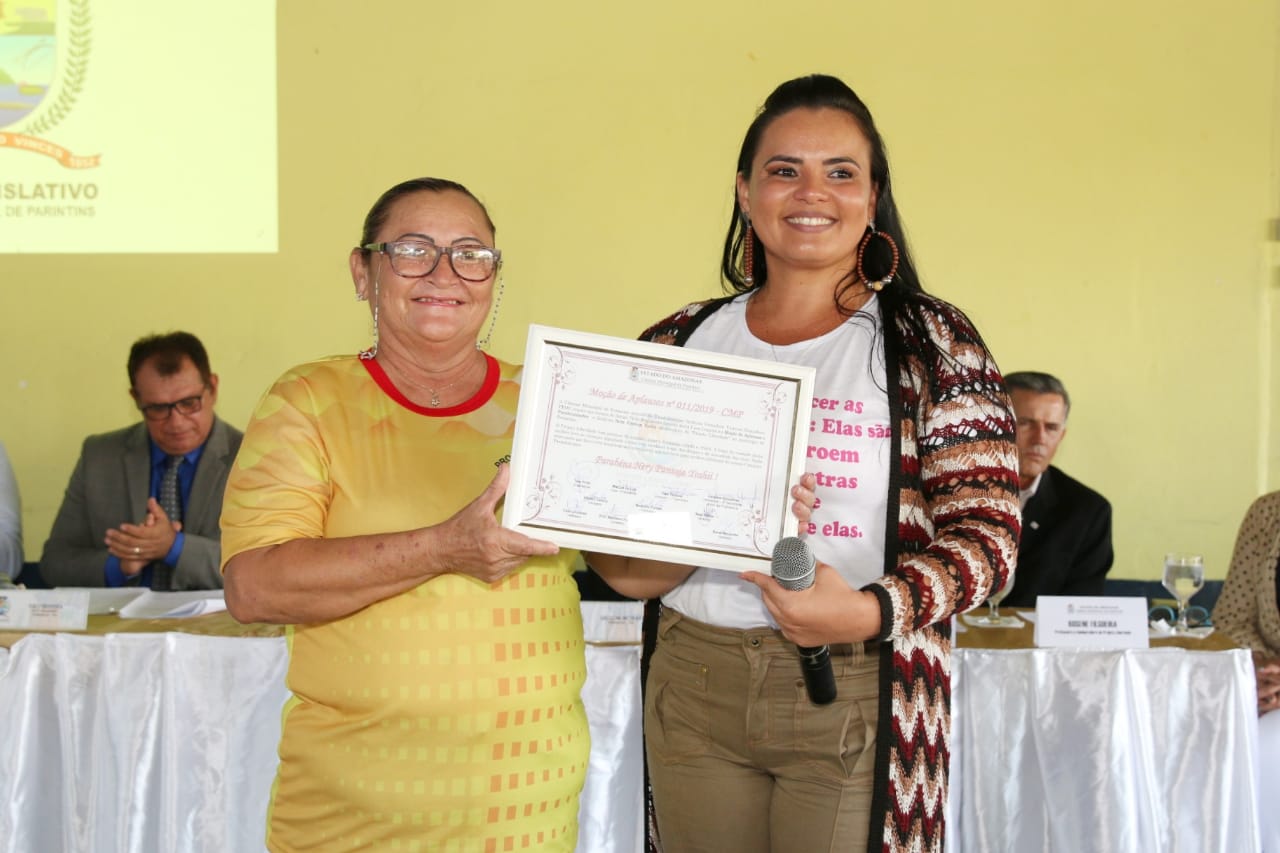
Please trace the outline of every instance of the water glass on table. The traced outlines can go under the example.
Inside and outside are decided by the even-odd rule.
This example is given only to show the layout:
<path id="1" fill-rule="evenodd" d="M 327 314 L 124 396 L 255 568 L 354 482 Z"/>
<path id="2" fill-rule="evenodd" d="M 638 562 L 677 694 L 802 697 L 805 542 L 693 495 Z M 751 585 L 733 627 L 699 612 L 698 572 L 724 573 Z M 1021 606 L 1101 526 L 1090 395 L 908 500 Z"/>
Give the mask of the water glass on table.
<path id="1" fill-rule="evenodd" d="M 1193 596 L 1203 588 L 1204 582 L 1203 556 L 1197 554 L 1169 553 L 1165 557 L 1162 581 L 1165 588 L 1176 600 L 1178 605 L 1177 618 L 1172 630 L 1174 634 L 1186 634 L 1190 632 L 1187 616 L 1188 603 Z"/>
<path id="2" fill-rule="evenodd" d="M 982 616 L 974 616 L 966 618 L 966 623 L 976 627 L 1015 627 L 1023 623 L 1015 616 L 1000 616 L 998 609 L 1000 603 L 1010 591 L 1014 582 L 1014 571 L 1012 567 L 1008 572 L 1004 584 L 997 589 L 993 590 L 987 600 L 989 613 Z"/>

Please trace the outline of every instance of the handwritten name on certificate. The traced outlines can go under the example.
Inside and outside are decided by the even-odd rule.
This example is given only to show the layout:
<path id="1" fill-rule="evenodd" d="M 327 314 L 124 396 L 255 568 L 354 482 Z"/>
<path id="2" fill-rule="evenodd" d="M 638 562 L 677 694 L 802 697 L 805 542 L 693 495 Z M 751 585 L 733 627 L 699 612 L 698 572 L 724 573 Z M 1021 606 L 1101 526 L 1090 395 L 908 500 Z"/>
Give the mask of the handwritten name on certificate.
<path id="1" fill-rule="evenodd" d="M 510 483 L 503 513 L 504 526 L 569 547 L 738 571 L 751 569 L 768 572 L 774 543 L 797 532 L 789 491 L 804 470 L 814 374 L 813 368 L 531 325 L 514 436 Z"/>

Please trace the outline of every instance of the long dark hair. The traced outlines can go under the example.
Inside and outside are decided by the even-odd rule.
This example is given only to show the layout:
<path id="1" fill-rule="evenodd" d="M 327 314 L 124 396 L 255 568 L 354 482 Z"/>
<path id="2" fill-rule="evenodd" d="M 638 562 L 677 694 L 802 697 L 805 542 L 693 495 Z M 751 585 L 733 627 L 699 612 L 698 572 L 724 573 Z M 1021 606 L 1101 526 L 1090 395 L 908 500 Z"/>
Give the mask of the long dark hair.
<path id="1" fill-rule="evenodd" d="M 925 293 L 912 259 L 904 227 L 894 199 L 887 150 L 868 107 L 849 86 L 834 76 L 815 74 L 790 80 L 777 87 L 767 98 L 744 136 L 737 163 L 737 174 L 748 179 L 765 130 L 781 116 L 798 109 L 835 109 L 851 115 L 869 142 L 871 150 L 871 180 L 877 196 L 874 218 L 876 230 L 889 236 L 899 247 L 898 267 L 890 283 L 877 295 L 890 348 L 905 356 L 917 348 L 907 343 L 905 352 L 898 349 L 895 324 L 902 323 L 907 339 L 918 342 L 929 354 L 950 363 L 952 357 L 934 344 L 925 315 L 936 317 L 941 301 Z M 748 284 L 743 271 L 743 252 L 747 223 L 735 191 L 732 217 L 725 238 L 721 264 L 722 283 L 727 293 L 742 294 L 757 290 L 768 281 L 768 269 L 763 245 L 753 231 L 753 280 Z M 883 239 L 869 238 L 870 228 L 863 238 L 869 248 L 863 263 L 871 280 L 888 274 L 892 258 Z M 844 297 L 850 289 L 863 287 L 866 283 L 857 277 L 851 257 L 850 272 L 834 290 L 833 299 L 839 312 L 850 316 Z M 950 311 L 967 321 L 962 312 L 950 305 Z M 974 328 L 971 333 L 982 343 Z"/>

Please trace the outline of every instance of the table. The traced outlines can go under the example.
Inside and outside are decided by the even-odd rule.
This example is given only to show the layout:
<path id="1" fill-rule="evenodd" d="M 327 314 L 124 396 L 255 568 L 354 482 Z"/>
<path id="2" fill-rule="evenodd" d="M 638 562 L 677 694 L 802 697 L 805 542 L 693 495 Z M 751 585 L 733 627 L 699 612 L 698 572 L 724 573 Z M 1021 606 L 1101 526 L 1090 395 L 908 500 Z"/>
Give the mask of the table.
<path id="1" fill-rule="evenodd" d="M 151 853 L 219 853 L 264 850 L 266 810 L 276 766 L 288 652 L 279 626 L 240 625 L 224 612 L 185 620 L 126 620 L 94 615 L 85 634 L 0 633 L 0 728 L 7 743 L 0 755 L 0 853 Z M 644 848 L 638 642 L 589 643 L 586 650 L 588 677 L 582 692 L 593 742 L 580 813 L 579 852 L 636 853 Z M 613 624 L 635 617 L 638 638 L 639 603 L 584 602 L 584 620 L 590 627 L 596 614 Z"/>
<path id="2" fill-rule="evenodd" d="M 1254 673 L 1250 654 L 1216 633 L 1205 640 L 1153 640 L 1149 650 L 1031 649 L 1031 626 L 1020 629 L 970 629 L 957 636 L 952 679 L 953 706 L 947 848 L 954 853 L 1009 851 L 1192 853 L 1258 850 L 1256 713 Z"/>
<path id="3" fill-rule="evenodd" d="M 1217 634 L 1203 641 L 1159 640 L 1151 650 L 1097 651 L 1033 649 L 1028 628 L 971 630 L 959 635 L 953 661 L 952 781 L 948 806 L 948 848 L 955 853 L 1046 851 L 1167 853 L 1257 850 L 1256 759 L 1253 672 L 1250 656 Z M 279 732 L 286 654 L 279 627 L 241 626 L 224 613 L 183 620 L 125 620 L 92 616 L 88 634 L 0 634 L 0 724 L 11 747 L 0 753 L 0 853 L 260 851 Z M 642 848 L 639 646 L 598 643 L 587 647 L 588 675 L 584 695 L 593 741 L 580 818 L 580 852 L 638 853 Z M 606 602 L 584 602 L 584 617 L 589 613 Z"/>

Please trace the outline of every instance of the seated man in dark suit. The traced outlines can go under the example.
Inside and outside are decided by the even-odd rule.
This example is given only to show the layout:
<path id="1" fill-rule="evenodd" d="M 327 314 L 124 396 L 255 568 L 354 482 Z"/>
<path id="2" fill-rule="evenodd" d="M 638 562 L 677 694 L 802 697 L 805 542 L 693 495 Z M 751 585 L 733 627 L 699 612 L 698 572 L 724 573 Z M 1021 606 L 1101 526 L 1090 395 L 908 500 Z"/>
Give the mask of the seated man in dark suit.
<path id="1" fill-rule="evenodd" d="M 1112 566 L 1111 507 L 1107 499 L 1050 464 L 1065 433 L 1071 400 L 1059 379 L 1042 372 L 1018 372 L 1005 375 L 1005 383 L 1011 394 L 1016 426 L 1022 510 L 1022 530 L 1013 589 L 1003 602 L 1004 606 L 1032 607 L 1039 595 L 1102 595 L 1106 575 Z"/>
<path id="2" fill-rule="evenodd" d="M 187 332 L 175 332 L 141 339 L 133 345 L 127 365 L 133 400 L 143 416 L 142 423 L 86 439 L 40 561 L 41 575 L 51 586 L 148 586 L 156 590 L 221 589 L 219 520 L 225 483 L 243 434 L 214 416 L 218 384 L 201 341 Z"/>

